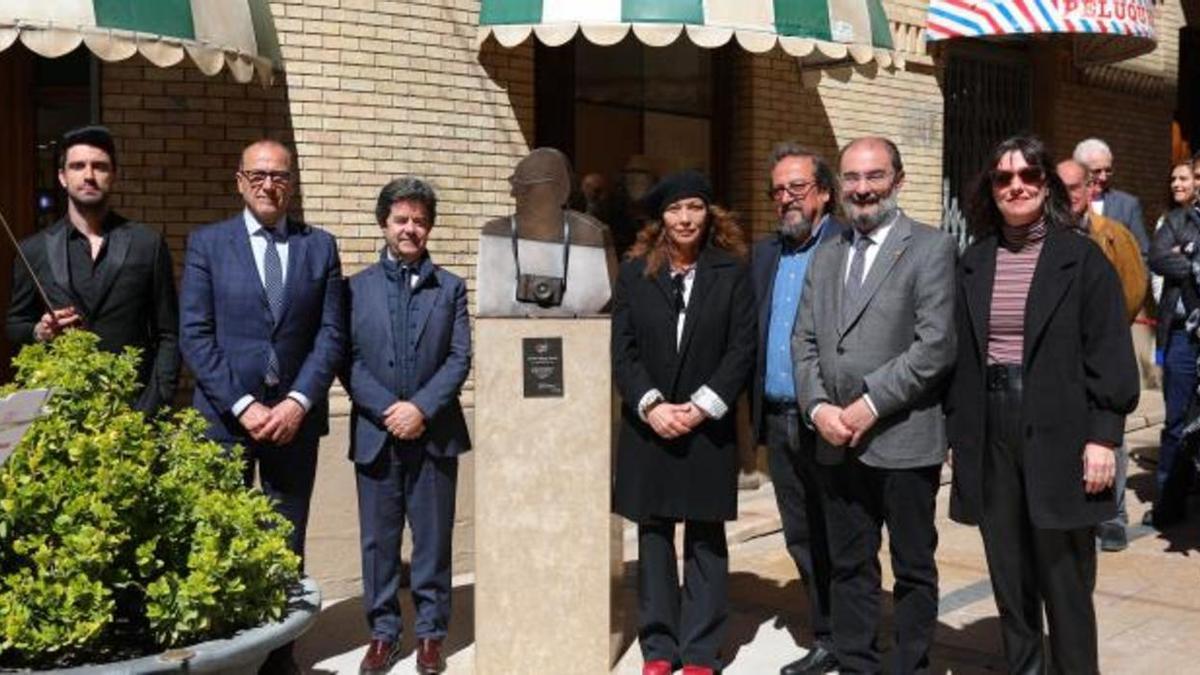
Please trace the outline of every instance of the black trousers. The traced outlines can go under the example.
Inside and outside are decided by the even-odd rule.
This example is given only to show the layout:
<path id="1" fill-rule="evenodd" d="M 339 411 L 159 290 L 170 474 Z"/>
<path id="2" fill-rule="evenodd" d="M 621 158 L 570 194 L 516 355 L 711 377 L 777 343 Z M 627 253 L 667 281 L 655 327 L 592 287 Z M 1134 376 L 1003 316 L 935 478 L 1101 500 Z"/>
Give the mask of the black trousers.
<path id="1" fill-rule="evenodd" d="M 674 537 L 676 522 L 656 519 L 638 524 L 639 556 L 638 561 L 639 639 L 644 661 L 660 660 L 720 669 L 719 651 L 724 634 L 728 603 L 728 558 L 724 522 L 684 521 L 684 577 L 682 590 L 679 583 Z"/>
<path id="2" fill-rule="evenodd" d="M 878 556 L 882 540 L 882 527 L 887 526 L 892 570 L 895 580 L 893 589 L 895 673 L 914 673 L 927 671 L 938 611 L 938 575 L 934 557 L 938 536 L 934 525 L 936 493 L 939 487 L 940 465 L 907 469 L 885 469 L 868 466 L 853 458 L 841 464 L 821 467 L 832 572 L 831 587 L 831 619 L 834 647 L 841 673 L 879 673 L 882 669 L 877 633 L 881 609 L 881 569 Z"/>
<path id="3" fill-rule="evenodd" d="M 796 565 L 808 599 L 810 625 L 815 643 L 832 648 L 830 622 L 830 563 L 823 502 L 817 466 L 814 459 L 815 434 L 801 422 L 798 410 L 793 404 L 789 409 L 769 410 L 765 416 L 768 461 L 787 549 Z"/>
<path id="4" fill-rule="evenodd" d="M 1036 674 L 1047 672 L 1043 647 L 1043 606 L 1048 624 L 1052 672 L 1091 675 L 1098 672 L 1097 630 L 1092 596 L 1096 577 L 1095 527 L 1061 530 L 1037 529 L 1032 523 L 1027 504 L 1023 469 L 1024 453 L 1020 417 L 1022 391 L 1020 366 L 994 366 L 989 369 L 989 383 L 983 489 L 983 509 L 980 526 L 996 603 L 1000 614 L 1006 659 L 1009 673 Z"/>

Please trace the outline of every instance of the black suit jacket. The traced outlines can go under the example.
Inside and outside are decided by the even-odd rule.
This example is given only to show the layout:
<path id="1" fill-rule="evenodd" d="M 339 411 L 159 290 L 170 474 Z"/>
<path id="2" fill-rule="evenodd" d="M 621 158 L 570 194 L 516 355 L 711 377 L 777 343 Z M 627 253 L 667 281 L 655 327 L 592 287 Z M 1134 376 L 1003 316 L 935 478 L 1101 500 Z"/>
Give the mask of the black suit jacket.
<path id="1" fill-rule="evenodd" d="M 67 243 L 71 225 L 65 218 L 24 240 L 21 248 L 55 307 L 73 306 L 84 315 L 85 328 L 99 335 L 101 349 L 118 353 L 129 345 L 142 350 L 137 379 L 142 386 L 136 405 L 136 409 L 151 412 L 172 402 L 178 379 L 180 359 L 178 348 L 178 307 L 171 256 L 164 237 L 157 231 L 111 212 L 106 227 L 108 231 L 105 270 L 95 304 L 91 306 L 71 290 Z M 7 336 L 15 346 L 34 342 L 34 327 L 46 310 L 26 269 L 16 260 L 13 270 L 12 300 L 7 313 Z"/>
<path id="2" fill-rule="evenodd" d="M 1111 264 L 1093 241 L 1067 231 L 1053 230 L 1046 237 L 1028 293 L 1024 327 L 1023 392 L 1020 415 L 1024 438 L 1023 463 L 1027 508 L 1034 526 L 1047 529 L 1071 529 L 1094 524 L 1112 517 L 1115 507 L 1112 489 L 1093 495 L 1085 494 L 1082 478 L 1082 452 L 1089 440 L 1116 446 L 1122 442 L 1125 416 L 1137 406 L 1139 381 L 1120 283 Z M 985 452 L 987 343 L 998 239 L 991 235 L 971 245 L 960 259 L 956 297 L 957 365 L 946 399 L 948 441 L 954 453 L 951 516 L 960 522 L 977 524 L 982 514 Z"/>
<path id="3" fill-rule="evenodd" d="M 681 341 L 676 347 L 677 321 L 670 278 L 666 267 L 653 277 L 646 278 L 644 258 L 623 263 L 619 273 L 612 320 L 612 355 L 615 381 L 622 400 L 622 420 L 618 444 L 614 496 L 616 512 L 639 523 L 651 516 L 712 521 L 736 519 L 736 402 L 751 372 L 755 352 L 753 298 L 744 264 L 723 250 L 709 247 L 699 257 Z M 637 406 L 647 391 L 658 389 L 669 403 L 685 403 L 702 386 L 708 386 L 730 409 L 720 420 L 705 420 L 697 429 L 683 437 L 667 441 L 658 436 L 638 415 Z"/>
<path id="4" fill-rule="evenodd" d="M 766 348 L 776 273 L 782 249 L 782 235 L 775 234 L 761 240 L 754 245 L 751 255 L 751 273 L 757 311 L 757 342 L 758 348 L 753 379 L 750 390 L 751 410 L 751 420 L 755 430 L 756 439 L 762 442 L 765 431 L 763 420 L 763 406 L 765 391 Z M 826 216 L 819 232 L 819 239 L 809 253 L 815 255 L 815 245 L 841 233 L 845 225 L 831 216 Z"/>

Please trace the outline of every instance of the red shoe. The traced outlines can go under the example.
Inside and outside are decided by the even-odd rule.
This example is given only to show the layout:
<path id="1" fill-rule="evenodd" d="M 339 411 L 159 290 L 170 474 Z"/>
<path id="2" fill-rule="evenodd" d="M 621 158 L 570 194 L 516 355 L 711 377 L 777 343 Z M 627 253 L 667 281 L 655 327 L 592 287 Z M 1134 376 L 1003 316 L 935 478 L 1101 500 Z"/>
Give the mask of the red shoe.
<path id="1" fill-rule="evenodd" d="M 669 661 L 663 660 L 653 660 L 644 663 L 642 675 L 671 675 L 672 671 L 672 665 Z"/>
<path id="2" fill-rule="evenodd" d="M 708 667 L 692 665 L 685 665 L 682 670 L 683 675 L 714 675 L 714 670 Z"/>

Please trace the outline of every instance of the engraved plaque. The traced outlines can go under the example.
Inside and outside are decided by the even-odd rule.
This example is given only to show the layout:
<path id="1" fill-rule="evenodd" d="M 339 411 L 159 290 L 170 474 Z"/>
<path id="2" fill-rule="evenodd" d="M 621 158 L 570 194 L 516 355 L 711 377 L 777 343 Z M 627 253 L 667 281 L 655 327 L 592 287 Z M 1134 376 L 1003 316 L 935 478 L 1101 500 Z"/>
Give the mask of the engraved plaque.
<path id="1" fill-rule="evenodd" d="M 547 337 L 545 338 L 522 338 L 524 385 L 524 398 L 564 397 L 562 337 Z"/>

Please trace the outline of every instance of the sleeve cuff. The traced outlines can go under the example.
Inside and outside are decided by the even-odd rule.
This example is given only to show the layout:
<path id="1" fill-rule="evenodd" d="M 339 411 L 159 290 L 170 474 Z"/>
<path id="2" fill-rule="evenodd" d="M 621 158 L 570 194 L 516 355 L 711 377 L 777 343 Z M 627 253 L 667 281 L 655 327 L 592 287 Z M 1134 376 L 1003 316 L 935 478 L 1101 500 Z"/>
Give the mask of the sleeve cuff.
<path id="1" fill-rule="evenodd" d="M 824 401 L 818 401 L 811 406 L 802 417 L 805 424 L 810 430 L 815 430 L 815 424 L 814 419 L 816 414 L 825 403 Z"/>
<path id="2" fill-rule="evenodd" d="M 715 420 L 720 419 L 728 412 L 728 405 L 712 390 L 708 386 L 704 385 L 694 392 L 690 398 L 691 402 L 701 409 L 708 417 Z"/>
<path id="3" fill-rule="evenodd" d="M 295 401 L 303 408 L 306 413 L 311 410 L 312 404 L 311 400 L 301 392 L 297 391 L 290 391 L 287 396 L 289 398 Z"/>
<path id="4" fill-rule="evenodd" d="M 876 407 L 869 394 L 864 393 L 862 397 L 865 403 L 873 415 L 877 420 L 880 416 Z"/>
<path id="5" fill-rule="evenodd" d="M 649 408 L 656 403 L 661 401 L 665 398 L 657 388 L 653 388 L 645 393 L 638 403 L 637 410 L 639 417 L 643 422 L 648 422 L 646 415 Z"/>
<path id="6" fill-rule="evenodd" d="M 255 400 L 252 395 L 247 394 L 242 397 L 232 406 L 231 411 L 235 418 L 240 417 L 241 415 Z"/>

